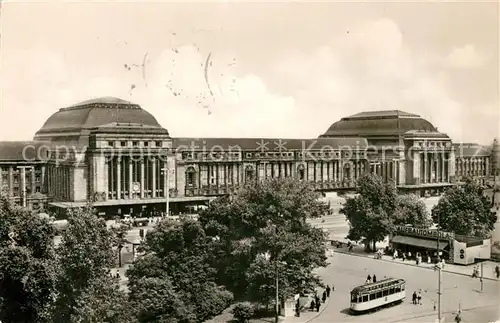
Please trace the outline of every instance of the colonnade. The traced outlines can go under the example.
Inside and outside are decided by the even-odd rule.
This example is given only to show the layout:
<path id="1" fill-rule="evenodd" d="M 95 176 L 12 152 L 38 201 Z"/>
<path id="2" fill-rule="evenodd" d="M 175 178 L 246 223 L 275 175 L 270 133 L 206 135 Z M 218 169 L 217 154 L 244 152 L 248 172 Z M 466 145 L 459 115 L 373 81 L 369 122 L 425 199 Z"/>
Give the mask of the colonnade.
<path id="1" fill-rule="evenodd" d="M 490 159 L 488 155 L 484 157 L 460 158 L 457 159 L 456 164 L 456 169 L 457 175 L 462 176 L 485 176 L 489 175 L 490 171 Z"/>
<path id="2" fill-rule="evenodd" d="M 431 152 L 425 152 L 419 154 L 420 162 L 420 178 L 422 183 L 437 183 L 450 182 L 450 166 L 449 153 Z"/>

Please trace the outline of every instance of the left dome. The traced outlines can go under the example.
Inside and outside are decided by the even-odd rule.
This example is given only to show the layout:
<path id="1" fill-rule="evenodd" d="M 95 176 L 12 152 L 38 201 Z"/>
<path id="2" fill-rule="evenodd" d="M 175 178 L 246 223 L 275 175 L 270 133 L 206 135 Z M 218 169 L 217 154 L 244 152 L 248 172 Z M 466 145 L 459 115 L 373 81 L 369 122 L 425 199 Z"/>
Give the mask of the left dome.
<path id="1" fill-rule="evenodd" d="M 162 128 L 154 116 L 137 105 L 128 101 L 112 97 L 103 97 L 82 102 L 69 107 L 63 108 L 49 117 L 40 130 L 36 133 L 35 137 L 50 133 L 73 132 L 79 132 L 112 123 L 120 123 L 139 124 L 147 127 Z"/>

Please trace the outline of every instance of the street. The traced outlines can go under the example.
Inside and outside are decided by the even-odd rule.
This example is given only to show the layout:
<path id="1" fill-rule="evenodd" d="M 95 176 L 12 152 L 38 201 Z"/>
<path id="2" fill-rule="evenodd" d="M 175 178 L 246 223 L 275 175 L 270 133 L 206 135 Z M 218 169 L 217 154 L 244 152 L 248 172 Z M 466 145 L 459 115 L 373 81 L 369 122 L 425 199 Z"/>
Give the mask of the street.
<path id="1" fill-rule="evenodd" d="M 435 322 L 438 313 L 433 308 L 437 303 L 437 297 L 438 273 L 428 269 L 402 264 L 376 260 L 371 258 L 336 253 L 329 260 L 329 266 L 318 271 L 326 284 L 334 285 L 335 289 L 328 306 L 322 314 L 309 322 L 315 323 L 330 322 Z M 492 322 L 498 320 L 498 302 L 500 285 L 497 281 L 485 280 L 482 294 L 479 280 L 467 276 L 442 272 L 442 296 L 441 308 L 445 322 L 453 322 L 454 316 L 460 305 L 462 312 L 462 322 Z M 368 274 L 377 276 L 378 280 L 383 280 L 384 276 L 402 278 L 406 280 L 407 299 L 401 304 L 374 313 L 356 316 L 352 316 L 348 312 L 350 301 L 350 291 L 355 287 L 364 283 Z M 421 305 L 412 305 L 411 300 L 412 292 L 421 290 L 423 300 Z"/>

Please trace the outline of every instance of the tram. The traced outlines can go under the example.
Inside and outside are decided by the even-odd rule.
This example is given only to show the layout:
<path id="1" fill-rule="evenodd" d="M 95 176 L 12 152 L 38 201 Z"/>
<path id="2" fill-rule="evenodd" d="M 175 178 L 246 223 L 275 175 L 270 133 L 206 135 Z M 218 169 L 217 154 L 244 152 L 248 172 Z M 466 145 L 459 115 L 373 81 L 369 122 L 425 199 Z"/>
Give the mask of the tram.
<path id="1" fill-rule="evenodd" d="M 356 287 L 351 292 L 351 296 L 350 309 L 354 314 L 358 314 L 401 303 L 406 298 L 405 284 L 405 280 L 396 278 L 388 278 L 375 282 L 377 283 L 370 283 Z"/>

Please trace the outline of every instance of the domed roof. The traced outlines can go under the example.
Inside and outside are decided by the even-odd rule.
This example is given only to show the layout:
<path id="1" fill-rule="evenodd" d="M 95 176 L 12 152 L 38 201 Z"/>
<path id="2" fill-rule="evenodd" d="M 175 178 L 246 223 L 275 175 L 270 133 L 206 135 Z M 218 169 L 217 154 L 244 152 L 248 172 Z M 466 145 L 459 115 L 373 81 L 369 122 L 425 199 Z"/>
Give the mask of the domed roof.
<path id="1" fill-rule="evenodd" d="M 356 136 L 362 136 L 397 135 L 405 133 L 409 131 L 438 132 L 437 128 L 433 126 L 430 122 L 418 115 L 396 110 L 389 110 L 387 111 L 373 111 L 363 112 L 342 118 L 340 121 L 334 123 L 330 127 L 321 137 Z"/>
<path id="2" fill-rule="evenodd" d="M 112 97 L 104 97 L 102 98 L 88 100 L 60 110 L 49 117 L 45 123 L 36 135 L 51 133 L 80 131 L 93 128 L 112 123 L 123 123 L 140 124 L 151 127 L 161 127 L 153 115 L 143 109 L 138 105 L 124 100 Z"/>

